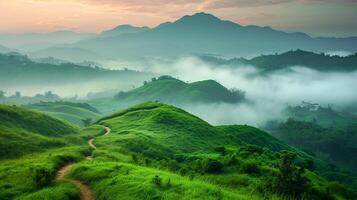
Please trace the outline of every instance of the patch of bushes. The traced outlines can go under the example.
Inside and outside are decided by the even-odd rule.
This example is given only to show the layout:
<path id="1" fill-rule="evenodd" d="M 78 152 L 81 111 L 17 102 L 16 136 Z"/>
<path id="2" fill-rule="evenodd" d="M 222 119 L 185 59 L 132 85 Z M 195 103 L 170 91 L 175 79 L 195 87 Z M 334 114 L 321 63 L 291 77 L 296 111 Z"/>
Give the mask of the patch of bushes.
<path id="1" fill-rule="evenodd" d="M 42 188 L 50 185 L 52 182 L 54 174 L 48 169 L 44 168 L 34 168 L 36 169 L 32 169 L 33 179 L 32 177 L 33 183 L 33 185 L 37 188 Z"/>
<path id="2" fill-rule="evenodd" d="M 260 169 L 257 161 L 255 160 L 247 160 L 242 163 L 240 167 L 240 171 L 247 174 L 258 174 L 260 173 Z"/>

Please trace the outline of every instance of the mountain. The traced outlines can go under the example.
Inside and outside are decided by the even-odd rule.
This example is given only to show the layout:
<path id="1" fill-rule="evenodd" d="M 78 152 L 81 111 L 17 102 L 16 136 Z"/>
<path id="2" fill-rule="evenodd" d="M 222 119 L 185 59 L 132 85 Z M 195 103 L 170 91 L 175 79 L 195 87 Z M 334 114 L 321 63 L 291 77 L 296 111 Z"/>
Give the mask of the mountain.
<path id="1" fill-rule="evenodd" d="M 61 137 L 68 135 L 79 133 L 79 129 L 64 122 L 46 115 L 23 108 L 12 106 L 0 105 L 0 160 L 8 158 L 18 157 L 25 154 L 41 151 L 51 148 L 56 148 L 65 146 L 65 142 Z"/>
<path id="2" fill-rule="evenodd" d="M 162 76 L 158 78 L 154 78 L 150 81 L 145 81 L 143 86 L 125 92 L 121 91 L 115 95 L 114 100 L 113 98 L 105 99 L 96 99 L 89 101 L 89 103 L 103 112 L 111 112 L 119 108 L 123 108 L 147 101 L 158 101 L 184 107 L 190 105 L 220 103 L 237 103 L 245 101 L 245 93 L 242 91 L 234 89 L 228 89 L 217 82 L 213 80 L 207 80 L 190 83 L 187 83 L 175 78 L 168 76 Z"/>
<path id="3" fill-rule="evenodd" d="M 109 89 L 113 88 L 118 89 L 118 85 L 125 89 L 132 88 L 132 86 L 137 84 L 154 76 L 150 73 L 127 70 L 109 70 L 97 67 L 82 66 L 70 63 L 57 64 L 37 63 L 31 60 L 26 56 L 19 54 L 0 54 L 0 90 L 8 91 L 10 88 L 14 91 L 27 91 L 28 86 L 35 86 L 39 90 L 31 92 L 40 92 L 59 89 L 65 92 L 66 87 L 71 89 L 78 88 L 78 94 L 84 95 L 90 92 L 98 92 L 104 90 L 103 88 Z"/>
<path id="4" fill-rule="evenodd" d="M 98 36 L 101 37 L 113 37 L 118 36 L 124 34 L 136 33 L 146 31 L 150 29 L 150 28 L 145 26 L 143 27 L 137 27 L 130 25 L 126 24 L 128 25 L 120 25 L 116 27 L 115 28 L 110 30 L 104 31 Z"/>
<path id="5" fill-rule="evenodd" d="M 87 125 L 93 121 L 99 118 L 100 115 L 98 111 L 87 103 L 77 103 L 65 101 L 57 101 L 55 102 L 43 102 L 26 105 L 24 107 L 43 112 L 49 115 L 69 122 L 79 126 L 83 127 Z"/>
<path id="6" fill-rule="evenodd" d="M 77 42 L 84 39 L 88 39 L 95 36 L 95 34 L 89 33 L 78 33 L 70 31 L 56 31 L 58 32 L 40 33 L 34 33 L 12 34 L 0 34 L 0 43 L 6 46 L 24 51 L 34 51 L 50 47 L 51 46 L 62 44 L 67 44 Z"/>
<path id="7" fill-rule="evenodd" d="M 204 13 L 198 13 L 191 16 L 185 16 L 174 22 L 166 22 L 156 27 L 146 31 L 120 35 L 115 37 L 105 38 L 95 38 L 79 42 L 72 45 L 74 46 L 102 53 L 115 58 L 132 58 L 156 56 L 177 56 L 191 54 L 215 54 L 229 56 L 248 56 L 288 51 L 297 48 L 316 52 L 339 51 L 357 52 L 357 37 L 343 38 L 325 38 L 321 37 L 315 38 L 309 36 L 303 33 L 291 33 L 275 30 L 269 27 L 250 26 L 242 26 L 234 22 L 222 20 L 212 15 Z"/>

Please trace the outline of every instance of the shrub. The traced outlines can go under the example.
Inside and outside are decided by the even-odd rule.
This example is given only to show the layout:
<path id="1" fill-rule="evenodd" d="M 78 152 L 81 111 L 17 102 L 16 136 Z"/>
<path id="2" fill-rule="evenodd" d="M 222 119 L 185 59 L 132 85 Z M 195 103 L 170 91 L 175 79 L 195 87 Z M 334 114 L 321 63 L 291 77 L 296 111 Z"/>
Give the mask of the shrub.
<path id="1" fill-rule="evenodd" d="M 260 172 L 259 165 L 258 167 L 258 162 L 254 160 L 248 160 L 244 162 L 243 162 L 240 167 L 240 169 L 243 173 L 250 174 L 259 174 Z"/>
<path id="2" fill-rule="evenodd" d="M 220 162 L 215 160 L 209 159 L 205 160 L 204 159 L 202 167 L 204 172 L 209 173 L 219 173 L 221 172 L 223 168 L 223 164 Z"/>
<path id="3" fill-rule="evenodd" d="M 48 169 L 42 168 L 34 168 L 32 174 L 33 172 L 33 182 L 36 188 L 41 188 L 50 185 L 52 182 L 53 175 L 52 174 Z"/>
<path id="4" fill-rule="evenodd" d="M 161 186 L 161 182 L 162 182 L 161 178 L 157 175 L 156 174 L 154 178 L 153 176 L 152 183 L 157 186 Z"/>

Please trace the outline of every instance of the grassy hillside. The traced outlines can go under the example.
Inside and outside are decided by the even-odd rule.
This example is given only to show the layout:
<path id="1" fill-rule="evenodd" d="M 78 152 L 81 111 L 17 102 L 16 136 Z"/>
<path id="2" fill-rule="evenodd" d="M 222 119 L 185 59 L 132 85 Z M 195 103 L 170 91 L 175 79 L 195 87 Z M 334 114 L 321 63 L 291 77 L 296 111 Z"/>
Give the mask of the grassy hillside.
<path id="1" fill-rule="evenodd" d="M 143 86 L 127 92 L 121 92 L 116 95 L 116 98 L 120 101 L 126 102 L 127 101 L 135 102 L 154 101 L 156 100 L 168 103 L 180 104 L 189 103 L 200 103 L 198 102 L 207 103 L 223 102 L 230 103 L 236 103 L 244 99 L 244 92 L 229 90 L 217 82 L 212 80 L 208 80 L 190 83 L 186 83 L 182 81 L 169 76 L 162 76 L 157 79 L 153 79 L 152 81 L 148 82 L 144 82 Z"/>
<path id="2" fill-rule="evenodd" d="M 25 107 L 44 112 L 45 113 L 50 115 L 67 121 L 82 127 L 99 118 L 100 115 L 98 111 L 87 103 L 78 103 L 58 101 L 56 102 L 44 102 L 26 105 Z"/>
<path id="3" fill-rule="evenodd" d="M 79 129 L 69 124 L 62 121 L 37 112 L 31 111 L 30 110 L 14 106 L 0 105 L 0 159 L 14 157 L 50 148 L 65 146 L 65 143 L 61 137 L 78 133 Z"/>
<path id="4" fill-rule="evenodd" d="M 304 195 L 309 198 L 318 199 L 346 196 L 353 194 L 343 186 L 340 193 L 336 192 L 333 184 L 318 176 L 312 167 L 314 159 L 259 130 L 253 127 L 245 126 L 222 126 L 216 127 L 178 108 L 160 103 L 149 102 L 140 104 L 101 119 L 97 123 L 111 128 L 112 132 L 108 136 L 96 138 L 95 143 L 97 148 L 93 153 L 94 161 L 78 163 L 70 175 L 75 178 L 87 183 L 93 188 L 95 196 L 99 200 L 117 199 L 118 196 L 128 199 L 260 199 L 264 198 L 277 199 L 282 199 L 281 195 L 300 197 Z M 274 184 L 282 181 L 293 187 L 302 188 L 300 194 L 292 194 L 289 188 L 284 189 Z M 286 177 L 282 180 L 277 179 L 281 176 L 293 176 L 294 170 L 298 174 L 292 179 Z M 284 167 L 289 167 L 288 174 L 284 174 Z M 326 189 L 331 187 L 331 193 L 326 193 Z M 294 158 L 293 154 L 299 154 L 298 158 Z"/>

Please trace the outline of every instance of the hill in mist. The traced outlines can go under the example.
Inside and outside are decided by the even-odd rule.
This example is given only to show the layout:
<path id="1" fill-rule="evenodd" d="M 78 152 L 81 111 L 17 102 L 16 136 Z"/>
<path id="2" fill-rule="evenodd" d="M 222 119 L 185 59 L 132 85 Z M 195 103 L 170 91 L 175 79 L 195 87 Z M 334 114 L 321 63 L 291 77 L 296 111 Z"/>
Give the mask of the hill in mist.
<path id="1" fill-rule="evenodd" d="M 114 98 L 98 99 L 90 100 L 89 102 L 103 112 L 108 112 L 117 109 L 148 101 L 157 101 L 181 106 L 205 104 L 224 103 L 233 104 L 245 101 L 245 92 L 235 89 L 228 89 L 214 80 L 207 80 L 188 83 L 169 76 L 162 76 L 158 78 L 154 78 L 149 81 L 144 81 L 143 85 L 137 88 L 125 92 L 121 91 L 116 94 Z"/>
<path id="2" fill-rule="evenodd" d="M 55 45 L 59 45 L 72 43 L 77 42 L 84 39 L 88 39 L 96 35 L 95 34 L 89 33 L 78 33 L 70 31 L 55 31 L 57 32 L 41 33 L 34 33 L 12 34 L 0 34 L 0 44 L 4 45 L 10 48 L 18 49 L 24 51 L 34 51 L 50 47 Z"/>
<path id="3" fill-rule="evenodd" d="M 91 67 L 68 63 L 53 64 L 43 63 L 38 63 L 31 60 L 26 56 L 19 54 L 0 54 L 0 90 L 11 91 L 21 91 L 29 93 L 41 92 L 51 90 L 59 91 L 60 95 L 66 94 L 69 89 L 72 97 L 75 93 L 83 95 L 90 92 L 94 93 L 105 88 L 108 90 L 115 88 L 119 85 L 124 89 L 132 88 L 132 86 L 137 84 L 152 77 L 152 73 L 147 73 L 129 70 L 110 70 L 97 67 Z M 37 91 L 29 91 L 29 86 L 36 86 Z"/>
<path id="4" fill-rule="evenodd" d="M 312 52 L 300 50 L 293 50 L 295 51 L 290 51 L 279 54 L 263 55 L 255 57 L 251 59 L 239 58 L 226 59 L 212 56 L 200 56 L 201 59 L 210 63 L 217 65 L 239 66 L 246 65 L 251 65 L 256 67 L 260 70 L 266 72 L 283 69 L 295 66 L 301 66 L 316 70 L 323 71 L 353 71 L 357 69 L 357 54 L 353 54 L 345 56 L 341 56 L 335 55 L 332 56 L 324 53 L 320 53 L 320 54 Z"/>

